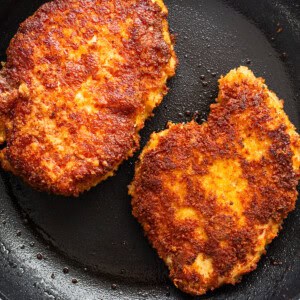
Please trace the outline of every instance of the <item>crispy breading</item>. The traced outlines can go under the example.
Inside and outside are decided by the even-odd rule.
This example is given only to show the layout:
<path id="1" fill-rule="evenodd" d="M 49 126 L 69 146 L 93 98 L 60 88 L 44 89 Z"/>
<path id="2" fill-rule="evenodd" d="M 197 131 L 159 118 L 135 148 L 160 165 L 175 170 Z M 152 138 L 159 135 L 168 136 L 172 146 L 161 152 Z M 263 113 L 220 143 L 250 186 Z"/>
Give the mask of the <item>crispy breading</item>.
<path id="1" fill-rule="evenodd" d="M 242 275 L 255 269 L 261 255 L 265 253 L 265 248 L 277 235 L 283 220 L 294 209 L 297 196 L 296 188 L 300 175 L 300 141 L 299 136 L 283 110 L 283 102 L 267 88 L 262 78 L 257 78 L 245 66 L 231 71 L 219 80 L 219 93 L 217 103 L 211 105 L 211 111 L 207 121 L 201 125 L 193 121 L 186 124 L 170 124 L 169 128 L 159 133 L 153 133 L 136 166 L 135 178 L 128 190 L 132 198 L 133 214 L 141 224 L 152 245 L 169 268 L 171 278 L 177 287 L 190 294 L 201 295 L 224 284 L 234 284 L 240 281 Z"/>
<path id="2" fill-rule="evenodd" d="M 12 40 L 7 52 L 7 62 L 0 74 L 0 142 L 7 141 L 7 145 L 1 153 L 1 163 L 4 169 L 8 170 L 21 177 L 32 186 L 38 189 L 64 195 L 77 195 L 112 175 L 122 161 L 132 155 L 139 145 L 139 132 L 155 107 L 159 105 L 167 91 L 166 80 L 174 74 L 177 61 L 168 27 L 167 16 L 167 9 L 161 0 L 55 0 L 44 5 L 21 25 L 16 35 Z"/>

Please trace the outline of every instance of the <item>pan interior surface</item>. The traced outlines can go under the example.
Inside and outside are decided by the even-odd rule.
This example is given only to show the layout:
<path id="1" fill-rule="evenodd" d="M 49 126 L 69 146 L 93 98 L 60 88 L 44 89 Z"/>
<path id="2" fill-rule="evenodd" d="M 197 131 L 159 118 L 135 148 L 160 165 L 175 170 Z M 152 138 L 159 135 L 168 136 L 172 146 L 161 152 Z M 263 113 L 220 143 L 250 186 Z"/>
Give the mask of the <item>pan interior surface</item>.
<path id="1" fill-rule="evenodd" d="M 174 288 L 168 278 L 168 271 L 146 240 L 140 227 L 131 214 L 130 198 L 127 194 L 127 186 L 132 180 L 137 153 L 133 158 L 122 164 L 116 175 L 77 198 L 65 198 L 37 192 L 12 175 L 6 173 L 1 170 L 0 191 L 0 299 L 163 299 L 167 296 L 171 299 L 190 298 Z M 176 50 L 179 60 L 177 74 L 168 84 L 170 90 L 152 119 L 147 121 L 145 128 L 141 133 L 143 147 L 152 132 L 162 130 L 169 119 L 175 123 L 190 121 L 195 112 L 200 123 L 207 117 L 209 106 L 217 96 L 217 80 L 219 76 L 240 65 L 246 65 L 254 71 L 255 75 L 264 77 L 269 88 L 275 91 L 279 97 L 285 99 L 285 110 L 299 131 L 300 125 L 300 66 L 298 54 L 300 47 L 300 6 L 290 1 L 271 1 L 165 0 L 169 10 L 170 29 L 176 36 Z M 300 207 L 298 202 L 297 208 L 284 223 L 283 230 L 270 246 L 255 271 L 244 277 L 241 283 L 235 286 L 226 286 L 199 298 L 230 299 L 295 299 L 300 293 L 300 252 Z M 39 7 L 44 1 L 2 0 L 0 8 L 0 58 L 5 61 L 5 51 L 19 24 Z"/>

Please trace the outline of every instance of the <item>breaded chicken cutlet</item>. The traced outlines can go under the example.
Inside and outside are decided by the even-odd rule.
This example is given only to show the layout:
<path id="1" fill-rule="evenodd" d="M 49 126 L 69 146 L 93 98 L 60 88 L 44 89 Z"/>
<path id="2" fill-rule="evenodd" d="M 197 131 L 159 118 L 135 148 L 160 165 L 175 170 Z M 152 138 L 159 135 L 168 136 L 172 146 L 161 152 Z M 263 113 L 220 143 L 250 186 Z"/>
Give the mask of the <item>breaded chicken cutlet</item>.
<path id="1" fill-rule="evenodd" d="M 162 0 L 55 0 L 44 5 L 33 15 L 24 22 L 11 42 L 7 52 L 7 61 L 0 72 L 0 141 L 8 143 L 1 153 L 1 164 L 4 169 L 12 172 L 37 189 L 67 196 L 76 196 L 112 175 L 122 161 L 132 155 L 139 145 L 139 132 L 155 107 L 159 105 L 167 91 L 166 80 L 174 74 L 177 60 L 174 51 L 167 20 L 167 9 Z"/>
<path id="2" fill-rule="evenodd" d="M 245 66 L 231 71 L 219 80 L 219 92 L 217 103 L 211 105 L 211 111 L 207 121 L 201 125 L 193 121 L 186 124 L 170 124 L 169 128 L 159 133 L 153 133 L 136 166 L 135 178 L 128 190 L 132 197 L 133 214 L 141 224 L 152 245 L 169 268 L 171 278 L 176 286 L 185 292 L 195 295 L 201 295 L 224 284 L 234 284 L 240 281 L 242 275 L 254 270 L 267 245 L 276 237 L 284 219 L 294 209 L 297 196 L 296 188 L 300 175 L 300 139 L 294 127 L 283 110 L 283 102 L 267 88 L 262 78 L 257 78 Z"/>

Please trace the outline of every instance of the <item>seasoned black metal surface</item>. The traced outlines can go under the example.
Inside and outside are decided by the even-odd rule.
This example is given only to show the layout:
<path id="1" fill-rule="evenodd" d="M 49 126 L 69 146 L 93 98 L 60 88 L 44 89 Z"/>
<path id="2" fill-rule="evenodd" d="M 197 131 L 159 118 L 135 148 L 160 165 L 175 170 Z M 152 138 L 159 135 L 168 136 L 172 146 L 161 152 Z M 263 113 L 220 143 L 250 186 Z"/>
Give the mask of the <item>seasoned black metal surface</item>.
<path id="1" fill-rule="evenodd" d="M 77 199 L 51 196 L 33 190 L 14 177 L 1 171 L 0 190 L 0 299 L 168 299 L 191 299 L 174 288 L 168 278 L 167 269 L 147 242 L 140 227 L 131 215 L 130 199 L 127 195 L 127 186 L 132 178 L 136 156 L 122 165 L 116 175 Z M 166 0 L 170 12 L 169 17 L 171 29 L 177 36 L 177 52 L 180 62 L 176 77 L 169 82 L 170 91 L 163 103 L 155 112 L 155 117 L 148 121 L 145 128 L 141 133 L 143 147 L 151 132 L 163 129 L 167 121 L 180 122 L 191 120 L 183 113 L 199 111 L 199 120 L 206 118 L 209 108 L 217 93 L 217 77 L 240 65 L 247 65 L 258 75 L 265 77 L 269 87 L 285 100 L 285 109 L 295 125 L 300 128 L 300 25 L 300 7 L 297 1 L 268 1 Z M 290 214 L 279 237 L 269 247 L 267 256 L 262 259 L 256 271 L 244 277 L 243 281 L 235 286 L 226 286 L 199 299 L 298 299 L 300 295 L 300 207 L 299 202 L 297 210 Z M 0 0 L 0 59 L 5 60 L 5 49 L 18 28 L 18 24 L 35 11 L 44 1 L 12 0 Z"/>

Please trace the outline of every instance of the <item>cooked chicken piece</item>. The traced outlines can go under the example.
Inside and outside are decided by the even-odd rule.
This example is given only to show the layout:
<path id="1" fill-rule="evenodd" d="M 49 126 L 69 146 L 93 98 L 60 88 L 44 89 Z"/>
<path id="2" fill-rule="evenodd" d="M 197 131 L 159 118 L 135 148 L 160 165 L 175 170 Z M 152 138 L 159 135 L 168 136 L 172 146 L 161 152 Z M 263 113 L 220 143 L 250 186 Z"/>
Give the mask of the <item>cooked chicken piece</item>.
<path id="1" fill-rule="evenodd" d="M 11 42 L 7 54 L 7 62 L 0 72 L 0 141 L 8 143 L 1 153 L 1 163 L 3 168 L 21 177 L 29 184 L 37 189 L 67 196 L 71 195 L 76 196 L 80 193 L 91 188 L 114 173 L 122 161 L 132 155 L 139 145 L 139 132 L 155 107 L 159 105 L 167 91 L 166 80 L 175 73 L 176 58 L 168 28 L 167 17 L 167 9 L 161 0 L 93 0 L 89 1 L 77 0 L 55 0 L 44 5 L 31 17 L 24 22 Z"/>
<path id="2" fill-rule="evenodd" d="M 283 102 L 267 88 L 262 78 L 257 78 L 245 66 L 231 71 L 219 80 L 219 92 L 217 104 L 212 104 L 208 121 L 200 125 L 193 121 L 186 124 L 170 125 L 168 129 L 158 133 L 153 133 L 136 166 L 136 171 L 134 180 L 129 188 L 129 192 L 132 197 L 133 214 L 141 224 L 152 245 L 169 268 L 171 278 L 176 286 L 185 292 L 195 295 L 201 295 L 224 284 L 234 284 L 240 281 L 242 275 L 254 270 L 267 245 L 276 237 L 284 219 L 294 209 L 297 196 L 296 188 L 300 175 L 300 139 L 294 127 L 283 110 Z"/>

